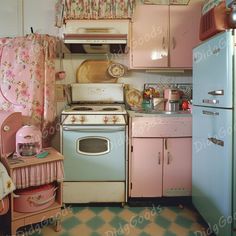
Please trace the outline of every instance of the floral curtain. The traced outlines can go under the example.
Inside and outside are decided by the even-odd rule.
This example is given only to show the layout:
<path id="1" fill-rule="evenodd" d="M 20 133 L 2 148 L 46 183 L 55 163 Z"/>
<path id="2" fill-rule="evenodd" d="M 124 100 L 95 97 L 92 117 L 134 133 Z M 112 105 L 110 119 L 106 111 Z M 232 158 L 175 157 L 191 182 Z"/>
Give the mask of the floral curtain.
<path id="1" fill-rule="evenodd" d="M 69 19 L 124 19 L 131 18 L 134 10 L 135 0 L 58 0 L 56 4 L 56 26 L 61 27 L 64 20 Z"/>
<path id="2" fill-rule="evenodd" d="M 45 35 L 32 34 L 24 37 L 8 38 L 1 38 L 0 41 L 0 110 L 13 111 L 20 111 L 25 118 L 26 116 L 27 123 L 35 125 L 43 130 L 48 127 L 49 124 L 54 121 L 56 113 L 54 98 L 55 78 L 55 69 L 56 43 L 56 38 L 51 36 Z"/>

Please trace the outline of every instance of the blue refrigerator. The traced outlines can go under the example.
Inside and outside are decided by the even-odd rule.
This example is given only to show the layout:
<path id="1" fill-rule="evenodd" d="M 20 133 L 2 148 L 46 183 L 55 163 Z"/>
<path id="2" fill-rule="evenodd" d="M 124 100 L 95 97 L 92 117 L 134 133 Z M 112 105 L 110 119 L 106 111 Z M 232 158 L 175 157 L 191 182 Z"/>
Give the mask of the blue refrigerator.
<path id="1" fill-rule="evenodd" d="M 236 178 L 235 169 L 236 171 L 235 150 L 236 144 L 234 139 L 235 123 L 235 97 L 234 93 L 235 89 L 235 45 L 234 30 L 230 30 L 219 34 L 205 41 L 193 50 L 193 138 L 192 183 L 192 198 L 193 204 L 208 224 L 208 233 L 213 232 L 217 235 L 222 236 L 231 236 L 236 235 L 235 228 L 236 230 L 236 191 L 235 186 Z"/>

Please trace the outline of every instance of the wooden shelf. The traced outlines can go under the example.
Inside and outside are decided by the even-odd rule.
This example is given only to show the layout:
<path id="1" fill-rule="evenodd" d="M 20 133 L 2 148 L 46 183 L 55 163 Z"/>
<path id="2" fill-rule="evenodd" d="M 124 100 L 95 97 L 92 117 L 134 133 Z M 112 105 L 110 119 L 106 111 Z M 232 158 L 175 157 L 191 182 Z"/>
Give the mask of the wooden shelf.
<path id="1" fill-rule="evenodd" d="M 23 226 L 36 223 L 46 219 L 56 217 L 54 218 L 60 217 L 60 215 L 62 204 L 62 182 L 57 182 L 57 187 L 55 201 L 52 205 L 42 210 L 34 212 L 26 213 L 14 211 L 14 199 L 13 192 L 10 196 L 11 205 L 9 212 L 6 216 L 4 220 L 7 224 L 3 226 L 9 229 L 11 235 L 16 235 L 17 229 Z M 15 169 L 28 167 L 36 165 L 40 165 L 46 163 L 64 160 L 64 156 L 53 148 L 47 148 L 43 150 L 50 152 L 45 158 L 38 158 L 34 156 L 26 157 L 22 157 L 15 159 L 7 158 L 9 159 L 3 159 L 4 164 L 9 173 L 10 177 L 12 177 L 13 172 Z M 60 227 L 58 223 L 55 230 L 58 231 Z"/>
<path id="2" fill-rule="evenodd" d="M 42 210 L 34 212 L 29 213 L 25 213 L 14 211 L 13 212 L 12 216 L 12 220 L 16 220 L 28 217 L 34 216 L 40 213 L 41 214 L 50 210 L 57 209 L 61 207 L 61 204 L 57 202 L 54 202 L 51 206 Z"/>
<path id="3" fill-rule="evenodd" d="M 49 154 L 49 155 L 44 158 L 38 158 L 35 156 L 24 157 L 20 157 L 16 159 L 9 158 L 6 160 L 4 160 L 6 166 L 9 170 L 12 169 L 23 167 L 25 167 L 35 165 L 52 162 L 55 161 L 63 160 L 64 159 L 63 155 L 54 149 L 52 148 L 45 148 L 44 150 L 50 153 Z"/>

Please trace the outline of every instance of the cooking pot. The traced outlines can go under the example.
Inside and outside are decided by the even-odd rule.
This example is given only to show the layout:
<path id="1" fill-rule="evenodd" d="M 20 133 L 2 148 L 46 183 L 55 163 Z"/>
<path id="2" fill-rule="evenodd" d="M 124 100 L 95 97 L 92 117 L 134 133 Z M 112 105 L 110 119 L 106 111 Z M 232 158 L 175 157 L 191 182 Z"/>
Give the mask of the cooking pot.
<path id="1" fill-rule="evenodd" d="M 179 101 L 171 100 L 170 99 L 167 103 L 166 110 L 169 111 L 174 112 L 179 111 Z"/>

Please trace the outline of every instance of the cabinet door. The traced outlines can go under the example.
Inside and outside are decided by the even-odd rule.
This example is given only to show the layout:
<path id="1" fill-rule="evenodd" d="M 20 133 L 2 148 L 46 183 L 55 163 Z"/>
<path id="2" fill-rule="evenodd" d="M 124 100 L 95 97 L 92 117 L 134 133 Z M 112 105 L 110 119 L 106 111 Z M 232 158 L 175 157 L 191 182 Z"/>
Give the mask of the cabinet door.
<path id="1" fill-rule="evenodd" d="M 164 158 L 163 163 L 164 161 L 163 168 L 163 196 L 186 196 L 191 195 L 192 169 L 192 138 L 169 138 L 164 140 Z"/>
<path id="2" fill-rule="evenodd" d="M 131 158 L 131 190 L 130 197 L 158 197 L 162 196 L 162 168 L 163 152 L 162 154 L 163 146 L 163 139 L 153 138 L 133 138 L 132 140 L 133 150 Z"/>
<path id="3" fill-rule="evenodd" d="M 168 66 L 168 26 L 169 28 L 168 6 L 152 5 L 141 5 L 136 7 L 132 25 L 131 55 L 131 67 L 136 68 L 166 67 Z"/>
<path id="4" fill-rule="evenodd" d="M 194 1 L 190 1 L 189 5 L 183 6 L 178 6 L 174 5 L 170 6 L 170 67 L 183 67 L 185 68 L 192 67 L 192 49 L 200 43 L 199 36 L 200 18 L 201 14 L 201 10 L 202 0 L 196 0 Z"/>

